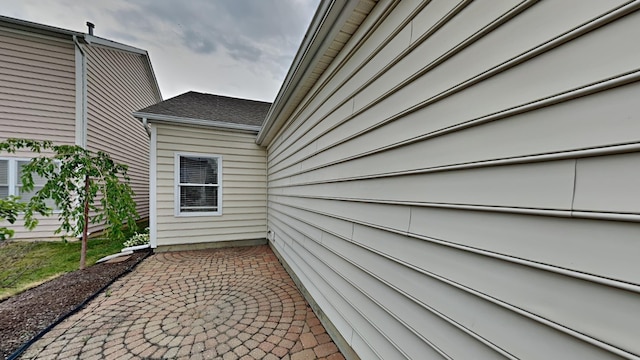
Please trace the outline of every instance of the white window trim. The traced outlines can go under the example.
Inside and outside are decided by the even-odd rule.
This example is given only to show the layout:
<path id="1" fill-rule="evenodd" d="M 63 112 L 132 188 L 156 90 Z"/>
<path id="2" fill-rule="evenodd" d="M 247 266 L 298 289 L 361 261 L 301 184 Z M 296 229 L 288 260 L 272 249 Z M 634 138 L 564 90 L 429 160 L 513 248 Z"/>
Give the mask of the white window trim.
<path id="1" fill-rule="evenodd" d="M 27 162 L 32 160 L 32 158 L 18 157 L 0 157 L 0 161 L 8 161 L 8 190 L 8 195 L 21 196 L 14 191 L 18 186 L 22 186 L 20 180 L 18 176 L 18 162 L 22 161 Z M 51 211 L 53 214 L 57 214 L 61 213 L 61 209 L 55 209 Z"/>
<path id="2" fill-rule="evenodd" d="M 181 152 L 174 152 L 174 217 L 191 217 L 214 216 L 222 216 L 223 201 L 222 194 L 223 194 L 222 173 L 222 165 L 223 159 L 222 155 L 201 153 Z M 194 157 L 217 158 L 218 172 L 218 209 L 217 211 L 201 212 L 180 212 L 180 191 L 179 187 L 180 181 L 180 164 L 179 160 L 181 156 L 186 157 Z"/>

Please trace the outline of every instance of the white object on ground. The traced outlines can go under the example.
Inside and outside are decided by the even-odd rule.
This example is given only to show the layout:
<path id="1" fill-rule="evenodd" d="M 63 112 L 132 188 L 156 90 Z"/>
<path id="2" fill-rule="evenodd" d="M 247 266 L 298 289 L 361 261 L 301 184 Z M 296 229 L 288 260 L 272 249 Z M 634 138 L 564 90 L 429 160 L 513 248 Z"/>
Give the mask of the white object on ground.
<path id="1" fill-rule="evenodd" d="M 125 251 L 127 252 L 123 252 L 110 255 L 104 257 L 95 262 L 98 263 L 99 263 L 107 261 L 117 257 L 134 254 L 133 253 L 133 251 Z"/>
<path id="2" fill-rule="evenodd" d="M 127 247 L 121 250 L 121 252 L 128 252 L 145 249 L 150 247 L 150 245 L 149 244 L 145 244 L 143 245 L 139 245 L 135 246 Z"/>

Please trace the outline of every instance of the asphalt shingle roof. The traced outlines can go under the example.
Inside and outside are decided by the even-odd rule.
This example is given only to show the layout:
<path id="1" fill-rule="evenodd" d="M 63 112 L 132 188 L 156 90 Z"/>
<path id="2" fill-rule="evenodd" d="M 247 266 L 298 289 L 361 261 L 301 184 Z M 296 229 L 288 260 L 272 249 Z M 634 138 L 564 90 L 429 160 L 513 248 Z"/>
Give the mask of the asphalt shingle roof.
<path id="1" fill-rule="evenodd" d="M 272 103 L 253 100 L 242 99 L 218 95 L 201 93 L 191 91 L 163 101 L 140 110 L 137 112 L 144 113 L 173 116 L 178 117 L 216 121 L 248 125 L 261 126 Z"/>

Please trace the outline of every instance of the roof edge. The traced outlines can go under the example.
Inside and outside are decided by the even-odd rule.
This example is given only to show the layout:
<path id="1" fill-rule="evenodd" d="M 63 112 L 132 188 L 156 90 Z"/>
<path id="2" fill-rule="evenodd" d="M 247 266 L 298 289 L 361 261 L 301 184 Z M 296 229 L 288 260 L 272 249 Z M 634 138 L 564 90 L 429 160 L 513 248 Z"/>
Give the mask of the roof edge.
<path id="1" fill-rule="evenodd" d="M 139 48 L 117 42 L 104 38 L 99 37 L 92 35 L 86 34 L 82 34 L 87 44 L 92 45 L 96 45 L 108 47 L 128 52 L 135 53 L 141 55 L 148 56 L 147 51 Z"/>
<path id="2" fill-rule="evenodd" d="M 221 121 L 199 119 L 157 114 L 140 112 L 134 112 L 133 116 L 141 120 L 143 119 L 147 119 L 147 121 L 156 123 L 175 124 L 191 125 L 195 126 L 228 130 L 234 130 L 254 133 L 258 133 L 262 126 L 240 124 Z"/>
<path id="3" fill-rule="evenodd" d="M 313 66 L 319 59 L 330 45 L 330 41 L 325 41 L 327 35 L 334 33 L 339 30 L 343 24 L 340 20 L 344 12 L 349 10 L 349 0 L 322 0 L 318 6 L 315 14 L 282 85 L 275 99 L 257 136 L 256 143 L 263 146 L 268 137 L 272 137 L 274 132 L 280 127 L 285 120 L 280 118 L 280 115 L 284 109 L 284 106 L 301 83 L 305 78 L 305 74 L 313 70 Z"/>
<path id="4" fill-rule="evenodd" d="M 66 35 L 71 37 L 75 35 L 79 37 L 87 34 L 75 31 L 47 25 L 33 22 L 25 20 L 0 15 L 0 22 L 4 22 L 20 26 L 39 30 L 52 33 Z"/>

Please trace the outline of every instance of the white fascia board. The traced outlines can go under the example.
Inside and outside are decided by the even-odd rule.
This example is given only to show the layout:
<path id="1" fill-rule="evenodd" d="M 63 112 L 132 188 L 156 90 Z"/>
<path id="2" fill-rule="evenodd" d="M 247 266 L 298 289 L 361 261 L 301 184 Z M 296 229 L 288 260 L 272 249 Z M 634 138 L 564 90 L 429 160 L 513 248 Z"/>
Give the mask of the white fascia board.
<path id="1" fill-rule="evenodd" d="M 97 45 L 112 48 L 137 54 L 147 56 L 146 50 L 141 49 L 131 46 L 120 43 L 106 39 L 98 37 L 92 35 L 84 34 L 84 38 L 88 45 Z"/>
<path id="2" fill-rule="evenodd" d="M 159 102 L 163 101 L 163 99 L 159 85 L 151 62 L 150 57 L 146 51 L 145 50 L 145 55 L 150 73 L 151 77 L 153 81 L 153 84 L 158 96 L 156 97 L 157 102 Z"/>
<path id="3" fill-rule="evenodd" d="M 150 123 L 180 124 L 211 128 L 225 129 L 257 133 L 260 131 L 261 126 L 240 124 L 219 121 L 189 118 L 179 117 L 175 116 L 154 114 L 148 113 L 134 112 L 133 116 L 141 120 L 145 118 Z"/>
<path id="4" fill-rule="evenodd" d="M 84 35 L 84 33 L 79 32 L 56 27 L 33 22 L 10 17 L 0 15 L 0 23 L 4 22 L 5 23 L 16 25 L 23 28 L 28 28 L 45 34 L 48 33 L 52 35 L 61 35 L 65 37 L 71 38 L 73 36 L 77 36 L 79 37 Z"/>
<path id="5" fill-rule="evenodd" d="M 312 70 L 323 55 L 353 10 L 358 5 L 358 0 L 322 0 L 319 5 L 306 34 L 275 100 L 270 108 L 265 120 L 257 136 L 256 143 L 263 146 L 266 139 L 273 135 L 284 122 L 280 115 L 290 99 L 307 77 L 306 74 Z"/>

